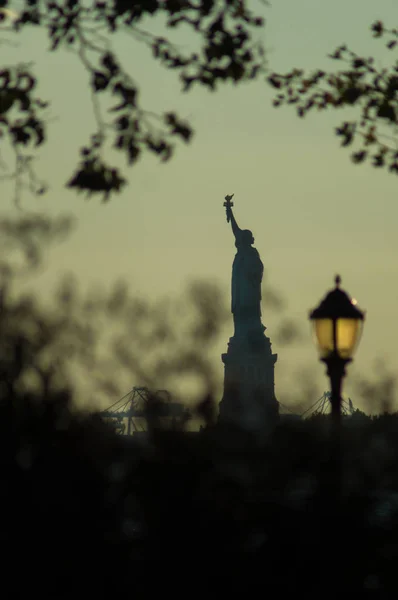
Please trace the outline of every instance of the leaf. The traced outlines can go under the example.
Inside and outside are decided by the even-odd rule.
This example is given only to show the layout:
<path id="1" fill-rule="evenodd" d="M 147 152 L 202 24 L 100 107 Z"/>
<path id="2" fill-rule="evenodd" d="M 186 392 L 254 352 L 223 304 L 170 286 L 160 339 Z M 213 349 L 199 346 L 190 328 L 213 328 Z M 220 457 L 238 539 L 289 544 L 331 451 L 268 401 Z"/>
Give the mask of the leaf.
<path id="1" fill-rule="evenodd" d="M 362 88 L 357 87 L 353 86 L 348 88 L 343 92 L 343 93 L 341 97 L 342 102 L 350 105 L 354 105 L 358 99 L 362 96 L 363 92 Z"/>
<path id="2" fill-rule="evenodd" d="M 376 21 L 371 25 L 371 29 L 374 34 L 374 37 L 381 37 L 384 31 L 384 26 L 382 22 L 380 21 Z"/>
<path id="3" fill-rule="evenodd" d="M 369 128 L 364 137 L 364 139 L 365 145 L 369 145 L 373 144 L 377 142 L 377 138 L 375 134 L 375 126 L 373 126 Z"/>
<path id="4" fill-rule="evenodd" d="M 96 92 L 102 91 L 106 89 L 110 81 L 110 77 L 102 72 L 98 71 L 93 72 L 92 81 L 92 86 Z"/>
<path id="5" fill-rule="evenodd" d="M 140 154 L 140 148 L 135 144 L 134 140 L 130 139 L 128 146 L 128 161 L 130 165 L 134 163 L 138 158 Z"/>
<path id="6" fill-rule="evenodd" d="M 165 121 L 171 128 L 173 134 L 178 135 L 183 138 L 185 142 L 189 141 L 193 133 L 191 128 L 187 125 L 178 120 L 177 116 L 173 113 L 166 113 L 164 116 Z"/>
<path id="7" fill-rule="evenodd" d="M 377 116 L 381 118 L 383 118 L 395 123 L 396 121 L 396 113 L 394 109 L 389 102 L 386 102 L 381 105 L 380 106 L 377 112 Z"/>
<path id="8" fill-rule="evenodd" d="M 18 144 L 27 145 L 31 138 L 31 134 L 27 131 L 21 126 L 15 126 L 10 129 L 10 132 L 12 136 L 14 144 Z"/>
<path id="9" fill-rule="evenodd" d="M 275 74 L 274 74 L 269 77 L 268 76 L 267 82 L 273 87 L 277 89 L 280 89 L 282 86 L 280 78 Z"/>
<path id="10" fill-rule="evenodd" d="M 15 93 L 11 90 L 6 89 L 4 90 L 0 90 L 0 115 L 2 115 L 6 113 L 12 106 L 16 98 Z"/>
<path id="11" fill-rule="evenodd" d="M 116 62 L 114 55 L 111 53 L 105 53 L 101 59 L 101 63 L 103 66 L 109 73 L 111 77 L 114 76 L 119 73 L 119 67 Z"/>
<path id="12" fill-rule="evenodd" d="M 73 188 L 77 188 L 78 191 L 87 191 L 91 193 L 104 193 L 104 200 L 108 200 L 111 191 L 120 191 L 126 183 L 125 179 L 121 177 L 117 168 L 112 168 L 103 163 L 99 157 L 93 157 L 82 162 L 78 169 L 68 182 L 66 187 Z"/>
<path id="13" fill-rule="evenodd" d="M 365 66 L 366 66 L 366 61 L 365 61 L 361 58 L 355 58 L 353 61 L 353 68 L 355 69 L 359 69 Z"/>
<path id="14" fill-rule="evenodd" d="M 120 131 L 124 131 L 128 129 L 130 125 L 130 121 L 127 115 L 121 115 L 116 121 L 116 125 L 118 130 Z"/>
<path id="15" fill-rule="evenodd" d="M 368 154 L 366 150 L 361 150 L 363 151 L 356 152 L 351 155 L 352 159 L 352 161 L 356 164 L 362 163 L 366 159 L 367 155 Z"/>
<path id="16" fill-rule="evenodd" d="M 52 38 L 51 47 L 50 45 L 50 50 L 53 51 L 57 49 L 61 41 L 61 37 L 59 36 L 55 36 L 55 34 Z"/>
<path id="17" fill-rule="evenodd" d="M 182 77 L 183 83 L 183 87 L 182 91 L 185 92 L 189 90 L 195 80 L 195 78 L 194 77 L 190 77 L 183 75 Z"/>
<path id="18" fill-rule="evenodd" d="M 380 153 L 379 153 L 373 156 L 373 166 L 377 168 L 384 167 L 385 163 L 385 159 L 384 154 Z"/>

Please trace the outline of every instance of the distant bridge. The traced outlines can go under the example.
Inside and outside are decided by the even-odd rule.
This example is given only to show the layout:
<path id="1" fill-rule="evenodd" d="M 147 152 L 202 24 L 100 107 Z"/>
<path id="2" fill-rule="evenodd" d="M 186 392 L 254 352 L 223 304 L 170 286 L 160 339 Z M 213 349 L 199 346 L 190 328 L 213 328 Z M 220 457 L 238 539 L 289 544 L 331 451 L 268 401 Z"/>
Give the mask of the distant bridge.
<path id="1" fill-rule="evenodd" d="M 128 393 L 105 410 L 100 412 L 101 416 L 114 427 L 117 432 L 123 435 L 131 435 L 135 432 L 141 431 L 145 431 L 145 425 L 151 405 L 156 407 L 156 417 L 170 419 L 178 422 L 184 422 L 191 418 L 191 413 L 183 404 L 171 401 L 171 397 L 169 392 L 165 390 L 159 390 L 155 392 L 151 392 L 147 387 L 133 387 Z"/>
<path id="2" fill-rule="evenodd" d="M 330 412 L 331 404 L 331 391 L 325 391 L 321 397 L 312 405 L 303 412 L 301 413 L 295 413 L 288 407 L 280 403 L 278 404 L 282 410 L 281 414 L 284 416 L 288 416 L 305 419 L 314 414 L 327 414 Z M 342 415 L 351 416 L 355 410 L 351 398 L 348 398 L 348 401 L 342 398 L 341 409 Z"/>

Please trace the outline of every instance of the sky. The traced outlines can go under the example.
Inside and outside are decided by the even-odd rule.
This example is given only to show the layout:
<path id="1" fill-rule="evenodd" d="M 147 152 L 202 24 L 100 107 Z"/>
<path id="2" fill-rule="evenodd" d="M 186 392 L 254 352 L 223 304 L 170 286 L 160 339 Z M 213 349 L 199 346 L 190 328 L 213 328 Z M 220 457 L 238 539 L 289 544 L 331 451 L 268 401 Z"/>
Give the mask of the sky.
<path id="1" fill-rule="evenodd" d="M 162 165 L 156 157 L 147 156 L 128 172 L 129 186 L 105 205 L 95 198 L 86 200 L 63 186 L 76 165 L 79 149 L 96 130 L 87 84 L 87 74 L 74 56 L 64 51 L 49 53 L 46 42 L 38 32 L 25 33 L 16 47 L 1 46 L 2 63 L 32 60 L 40 80 L 40 95 L 52 100 L 50 138 L 41 151 L 36 168 L 51 186 L 44 198 L 25 198 L 23 207 L 55 215 L 66 212 L 75 215 L 78 227 L 68 240 L 51 250 L 44 270 L 32 284 L 39 294 L 48 294 L 63 273 L 73 271 L 83 286 L 98 282 L 109 287 L 120 277 L 129 283 L 131 291 L 151 298 L 180 295 L 191 280 L 206 279 L 218 282 L 229 301 L 231 270 L 235 249 L 232 233 L 225 219 L 224 195 L 234 193 L 235 213 L 239 226 L 253 230 L 256 245 L 265 266 L 265 280 L 287 300 L 288 313 L 309 335 L 294 350 L 272 348 L 279 356 L 275 374 L 277 396 L 282 403 L 298 372 L 309 367 L 317 374 L 320 394 L 328 388 L 323 366 L 318 363 L 308 324 L 308 313 L 332 286 L 336 272 L 342 276 L 342 286 L 366 312 L 365 330 L 353 365 L 349 366 L 347 386 L 351 375 L 371 372 L 377 359 L 382 359 L 393 371 L 398 367 L 395 343 L 398 332 L 396 313 L 398 294 L 398 235 L 398 177 L 368 166 L 354 166 L 332 131 L 342 121 L 342 114 L 313 114 L 300 121 L 292 109 L 272 107 L 273 90 L 261 80 L 236 87 L 229 85 L 214 93 L 198 89 L 182 95 L 177 78 L 154 63 L 148 51 L 125 36 L 112 41 L 124 64 L 141 86 L 142 100 L 153 111 L 173 110 L 191 122 L 196 134 L 188 146 L 180 144 L 172 161 Z M 376 18 L 397 26 L 395 0 L 336 0 L 327 3 L 316 0 L 276 0 L 268 6 L 255 2 L 250 3 L 267 19 L 261 36 L 266 48 L 270 71 L 286 72 L 297 66 L 307 69 L 334 67 L 325 56 L 344 42 L 360 54 L 384 57 L 382 42 L 371 39 L 369 26 Z M 17 214 L 10 189 L 4 186 L 2 213 Z M 262 318 L 271 339 L 279 318 L 271 311 Z M 227 338 L 215 350 L 214 360 L 219 360 L 222 374 L 221 352 L 226 350 Z M 182 32 L 180 42 L 189 45 L 189 38 Z M 161 31 L 158 21 L 146 26 Z M 361 398 L 353 398 L 354 404 L 361 408 Z"/>

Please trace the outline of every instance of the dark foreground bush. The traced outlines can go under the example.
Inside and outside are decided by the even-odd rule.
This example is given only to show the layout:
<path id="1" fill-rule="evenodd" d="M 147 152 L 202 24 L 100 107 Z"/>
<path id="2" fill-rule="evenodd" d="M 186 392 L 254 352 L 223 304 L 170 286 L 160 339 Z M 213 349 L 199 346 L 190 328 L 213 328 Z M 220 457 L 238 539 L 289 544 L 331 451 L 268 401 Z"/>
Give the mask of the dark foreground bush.
<path id="1" fill-rule="evenodd" d="M 316 421 L 280 424 L 269 439 L 259 446 L 239 432 L 227 436 L 215 427 L 199 434 L 154 430 L 148 438 L 116 436 L 98 417 L 72 412 L 66 391 L 45 399 L 4 392 L 0 408 L 0 449 L 1 471 L 0 494 L 4 597 L 71 598 L 89 594 L 89 598 L 184 594 L 194 592 L 229 595 L 233 592 L 265 597 L 267 593 L 321 594 L 371 591 L 383 593 L 396 590 L 396 561 L 398 557 L 398 418 L 393 415 L 344 427 L 341 443 L 342 464 L 335 460 L 336 447 L 329 443 L 327 427 Z M 341 467 L 341 482 L 335 477 Z"/>

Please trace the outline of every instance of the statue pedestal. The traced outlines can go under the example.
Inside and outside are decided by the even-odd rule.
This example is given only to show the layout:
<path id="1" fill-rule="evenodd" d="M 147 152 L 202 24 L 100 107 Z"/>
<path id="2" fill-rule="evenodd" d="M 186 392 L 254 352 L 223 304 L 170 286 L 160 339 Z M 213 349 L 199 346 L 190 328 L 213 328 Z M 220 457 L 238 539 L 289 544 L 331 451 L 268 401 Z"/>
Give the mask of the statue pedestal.
<path id="1" fill-rule="evenodd" d="M 261 332 L 257 331 L 256 335 L 251 337 L 245 336 L 240 338 L 236 336 L 230 338 L 227 352 L 221 356 L 225 366 L 224 381 L 224 394 L 219 406 L 219 416 L 218 423 L 223 426 L 237 428 L 256 434 L 263 435 L 269 432 L 277 422 L 279 415 L 279 405 L 275 396 L 274 367 L 277 360 L 277 354 L 272 354 L 270 339 Z M 266 329 L 262 325 L 262 330 Z"/>

